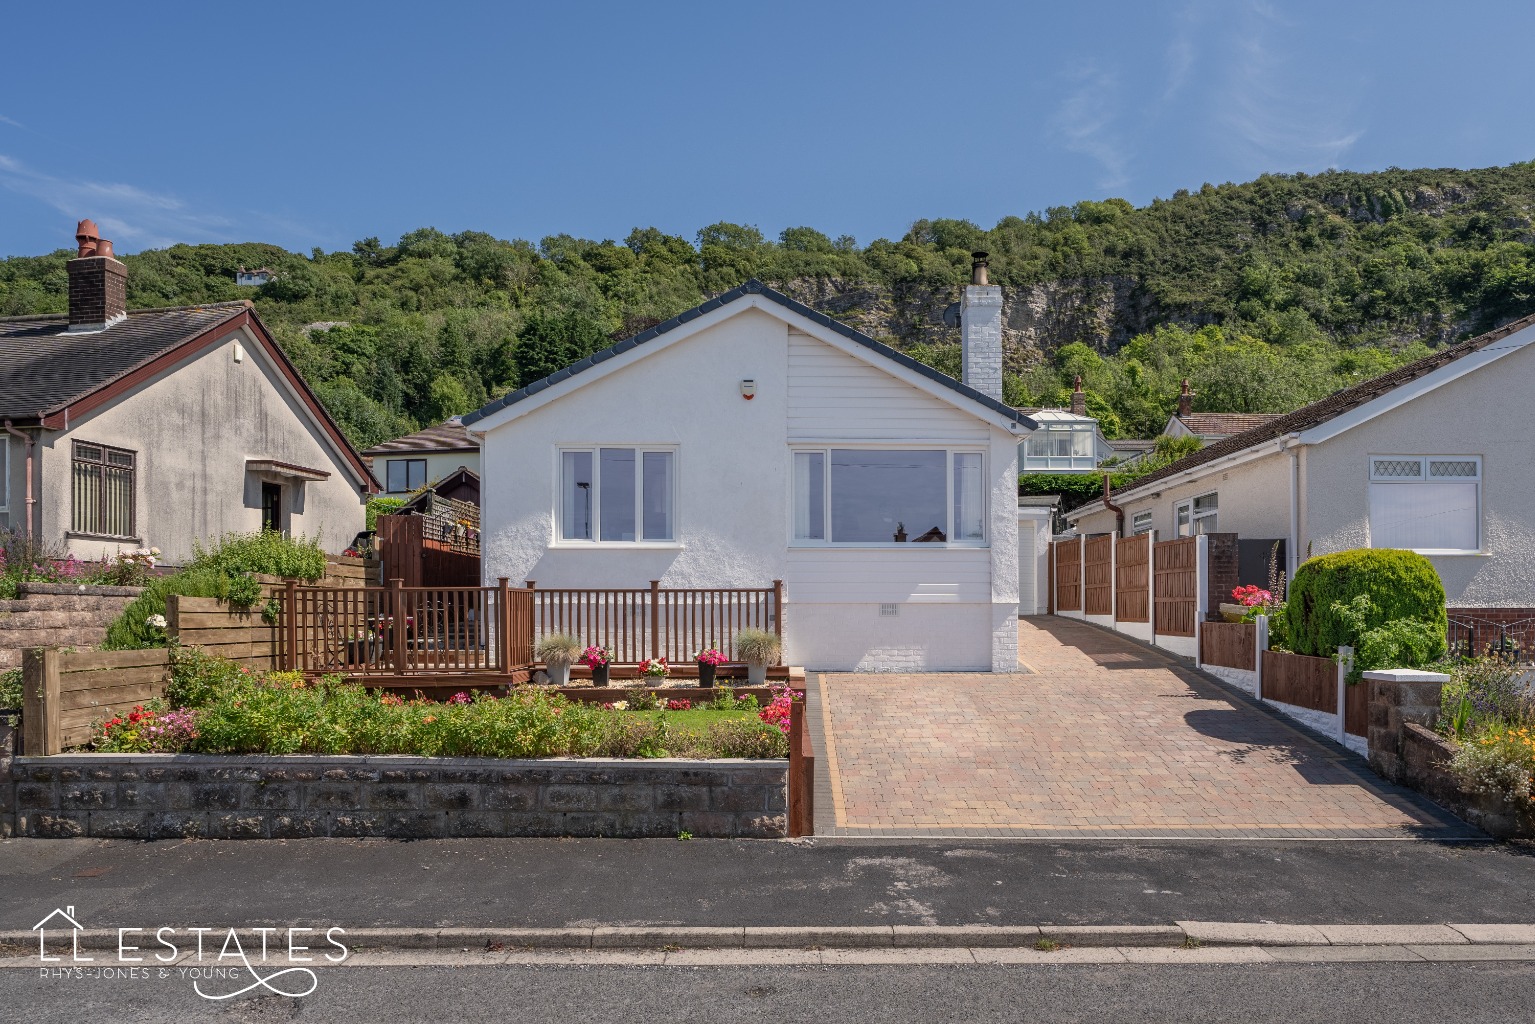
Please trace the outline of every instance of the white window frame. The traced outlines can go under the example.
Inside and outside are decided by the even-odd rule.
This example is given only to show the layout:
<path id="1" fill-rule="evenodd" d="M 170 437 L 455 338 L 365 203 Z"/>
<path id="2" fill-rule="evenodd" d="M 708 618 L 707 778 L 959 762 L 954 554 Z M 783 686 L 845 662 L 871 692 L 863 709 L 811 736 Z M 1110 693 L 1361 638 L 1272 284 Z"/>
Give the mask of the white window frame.
<path id="1" fill-rule="evenodd" d="M 1181 538 L 1202 535 L 1198 525 L 1201 520 L 1213 518 L 1219 519 L 1218 490 L 1203 493 L 1174 503 L 1174 536 Z M 1213 511 L 1207 511 L 1202 514 L 1195 508 L 1195 503 L 1203 499 L 1212 497 L 1217 498 L 1217 508 Z M 1184 524 L 1179 522 L 1180 514 L 1186 512 L 1188 517 L 1187 532 L 1184 532 Z"/>
<path id="2" fill-rule="evenodd" d="M 1476 529 L 1476 548 L 1413 548 L 1409 550 L 1426 555 L 1475 555 L 1485 553 L 1484 506 L 1484 461 L 1482 455 L 1460 454 L 1400 454 L 1376 453 L 1368 456 L 1367 469 L 1368 488 L 1378 485 L 1408 486 L 1433 482 L 1437 479 L 1443 482 L 1474 483 L 1476 491 L 1475 525 Z M 1430 464 L 1437 461 L 1456 462 L 1474 462 L 1476 466 L 1476 477 L 1433 478 L 1430 474 Z M 1376 471 L 1376 460 L 1385 461 L 1419 461 L 1421 474 L 1416 477 L 1377 476 Z M 1370 525 L 1370 544 L 1373 549 L 1376 545 L 1373 521 Z M 1366 492 L 1367 519 L 1371 496 Z"/>
<path id="3" fill-rule="evenodd" d="M 819 453 L 823 455 L 823 523 L 828 539 L 796 538 L 794 521 L 799 497 L 794 490 L 794 475 L 791 468 L 787 532 L 789 547 L 794 548 L 884 549 L 933 549 L 944 550 L 954 548 L 981 549 L 989 547 L 991 499 L 989 480 L 989 452 L 986 448 L 972 445 L 857 443 L 838 443 L 819 445 L 794 445 L 790 447 L 789 462 L 792 467 L 798 453 Z M 954 537 L 954 464 L 956 455 L 977 455 L 981 458 L 982 498 L 982 537 L 978 539 L 921 543 L 909 542 L 840 542 L 830 539 L 832 521 L 831 454 L 832 450 L 900 451 L 943 451 L 945 455 L 945 537 Z"/>
<path id="4" fill-rule="evenodd" d="M 11 438 L 8 434 L 0 445 L 0 513 L 10 513 L 10 469 L 9 462 L 11 442 Z"/>
<path id="5" fill-rule="evenodd" d="M 675 444 L 642 444 L 630 442 L 558 444 L 554 451 L 553 474 L 552 547 L 578 547 L 584 549 L 599 547 L 632 550 L 642 548 L 681 549 L 679 520 L 680 470 L 679 446 Z M 626 449 L 635 452 L 635 540 L 601 540 L 601 462 L 600 453 L 601 449 Z M 585 452 L 592 456 L 591 519 L 592 539 L 563 537 L 563 461 L 566 452 Z M 644 517 L 643 456 L 650 453 L 666 453 L 672 457 L 670 507 L 671 538 L 663 540 L 643 539 Z"/>
<path id="6" fill-rule="evenodd" d="M 1022 472 L 1078 472 L 1092 470 L 1098 466 L 1097 438 L 1098 429 L 1096 424 L 1079 423 L 1063 425 L 1050 421 L 1046 421 L 1021 441 Z M 1071 437 L 1073 453 L 1066 455 L 1041 455 L 1031 453 L 1030 448 L 1033 440 L 1058 437 L 1063 434 Z M 1081 455 L 1075 454 L 1077 436 L 1086 436 L 1088 453 Z"/>
<path id="7" fill-rule="evenodd" d="M 1152 533 L 1154 516 L 1152 510 L 1145 510 L 1132 514 L 1132 537 Z"/>

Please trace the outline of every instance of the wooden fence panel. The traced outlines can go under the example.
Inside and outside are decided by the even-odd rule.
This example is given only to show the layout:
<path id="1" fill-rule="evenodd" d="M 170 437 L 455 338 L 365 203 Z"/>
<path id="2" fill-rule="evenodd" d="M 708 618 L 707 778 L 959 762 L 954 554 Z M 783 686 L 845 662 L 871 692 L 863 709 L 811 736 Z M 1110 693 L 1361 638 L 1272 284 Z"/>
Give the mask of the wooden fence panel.
<path id="1" fill-rule="evenodd" d="M 380 515 L 376 521 L 376 543 L 384 576 L 388 579 L 400 579 L 405 587 L 421 587 L 423 579 L 423 517 L 407 515 Z"/>
<path id="2" fill-rule="evenodd" d="M 1114 612 L 1113 589 L 1114 581 L 1113 566 L 1114 536 L 1107 534 L 1085 538 L 1084 551 L 1083 607 L 1086 615 L 1110 616 Z"/>
<path id="3" fill-rule="evenodd" d="M 1360 736 L 1368 736 L 1368 694 L 1369 684 L 1365 681 L 1361 680 L 1348 686 L 1345 698 L 1345 732 L 1351 735 Z"/>
<path id="4" fill-rule="evenodd" d="M 1197 537 L 1156 542 L 1154 551 L 1155 589 L 1155 633 L 1159 635 L 1187 637 L 1195 637 L 1198 602 L 1198 556 Z"/>
<path id="5" fill-rule="evenodd" d="M 1057 612 L 1082 610 L 1081 563 L 1081 536 L 1055 543 L 1055 608 Z"/>
<path id="6" fill-rule="evenodd" d="M 278 652 L 279 629 L 276 623 L 267 623 L 262 614 L 268 600 L 285 591 L 268 586 L 262 588 L 262 596 L 252 608 L 237 608 L 217 599 L 172 595 L 167 598 L 167 632 L 183 646 L 200 648 L 206 653 L 242 663 L 253 669 L 268 670 L 281 667 Z"/>
<path id="7" fill-rule="evenodd" d="M 1150 606 L 1151 584 L 1150 578 L 1151 534 L 1117 539 L 1115 551 L 1115 616 L 1118 621 L 1144 623 L 1150 621 Z"/>
<path id="8" fill-rule="evenodd" d="M 88 742 L 96 722 L 130 711 L 136 706 L 163 695 L 169 678 L 169 651 L 165 649 L 125 651 L 72 651 L 50 648 L 35 648 L 23 652 L 23 746 L 29 756 L 48 756 Z"/>
<path id="9" fill-rule="evenodd" d="M 1331 659 L 1306 656 L 1270 650 L 1263 653 L 1263 694 L 1264 698 L 1335 715 L 1337 707 L 1337 664 Z"/>
<path id="10" fill-rule="evenodd" d="M 1251 623 L 1205 622 L 1200 631 L 1200 659 L 1202 663 L 1224 667 L 1252 671 L 1256 670 L 1257 636 L 1257 624 Z"/>

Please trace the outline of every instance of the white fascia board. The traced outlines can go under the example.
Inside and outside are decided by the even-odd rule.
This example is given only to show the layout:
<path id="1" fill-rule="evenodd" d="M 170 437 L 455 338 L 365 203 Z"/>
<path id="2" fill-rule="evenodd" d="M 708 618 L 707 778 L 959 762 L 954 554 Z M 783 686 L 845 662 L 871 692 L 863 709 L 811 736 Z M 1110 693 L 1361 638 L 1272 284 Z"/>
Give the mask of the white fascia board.
<path id="1" fill-rule="evenodd" d="M 1305 443 L 1292 434 L 1273 439 L 1197 466 L 1173 476 L 1165 477 L 1149 483 L 1127 488 L 1113 494 L 1115 504 L 1122 505 L 1126 502 L 1137 500 L 1145 496 L 1138 492 L 1148 490 L 1153 493 L 1164 488 L 1181 485 L 1214 473 L 1227 471 L 1231 468 Z M 1066 514 L 1066 520 L 1071 521 L 1095 512 L 1106 510 L 1100 498 Z"/>
<path id="2" fill-rule="evenodd" d="M 826 329 L 819 324 L 761 295 L 748 294 L 698 317 L 624 353 L 605 360 L 542 391 L 485 417 L 468 428 L 471 434 L 481 438 L 494 429 L 545 406 L 582 386 L 605 378 L 652 354 L 713 327 L 749 309 L 755 309 L 770 314 L 795 330 L 815 338 L 977 418 L 1006 430 L 1014 436 L 1024 437 L 1030 432 L 1026 428 L 946 387 L 877 354 L 867 348 Z"/>
<path id="3" fill-rule="evenodd" d="M 1482 368 L 1535 341 L 1535 324 L 1490 344 L 1484 348 L 1456 359 L 1416 379 L 1407 382 L 1378 397 L 1299 434 L 1300 445 L 1319 444 L 1401 406 L 1441 386 Z"/>

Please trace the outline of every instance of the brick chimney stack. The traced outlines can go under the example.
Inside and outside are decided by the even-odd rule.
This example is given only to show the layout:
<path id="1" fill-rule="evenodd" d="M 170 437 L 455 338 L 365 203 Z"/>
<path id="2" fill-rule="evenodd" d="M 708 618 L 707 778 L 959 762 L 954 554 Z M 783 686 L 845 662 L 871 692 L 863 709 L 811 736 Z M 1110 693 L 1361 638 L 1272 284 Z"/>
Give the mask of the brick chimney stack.
<path id="1" fill-rule="evenodd" d="M 989 284 L 988 253 L 974 252 L 972 267 L 972 282 L 964 288 L 961 301 L 962 379 L 965 384 L 998 401 L 1002 401 L 1002 296 L 1000 286 Z"/>
<path id="2" fill-rule="evenodd" d="M 67 263 L 68 285 L 69 329 L 73 331 L 101 331 L 126 317 L 126 286 L 127 268 L 114 257 L 111 241 L 100 238 L 94 221 L 87 219 L 80 221 L 77 230 L 78 256 Z"/>
<path id="3" fill-rule="evenodd" d="M 1074 380 L 1074 388 L 1071 398 L 1070 410 L 1073 415 L 1087 417 L 1087 410 L 1081 375 L 1077 375 Z"/>
<path id="4" fill-rule="evenodd" d="M 1180 395 L 1178 400 L 1177 413 L 1178 418 L 1182 419 L 1186 418 L 1192 414 L 1192 394 L 1189 381 L 1186 377 L 1182 382 Z"/>

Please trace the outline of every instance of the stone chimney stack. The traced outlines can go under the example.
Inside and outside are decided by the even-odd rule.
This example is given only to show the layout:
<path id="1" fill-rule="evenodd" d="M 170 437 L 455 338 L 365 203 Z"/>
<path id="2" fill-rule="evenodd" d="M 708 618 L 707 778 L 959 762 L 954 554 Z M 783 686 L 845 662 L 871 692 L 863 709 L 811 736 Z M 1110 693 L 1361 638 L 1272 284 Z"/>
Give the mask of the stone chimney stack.
<path id="1" fill-rule="evenodd" d="M 92 220 L 87 219 L 79 222 L 77 229 L 78 256 L 67 263 L 68 285 L 69 330 L 74 331 L 101 331 L 126 317 L 126 286 L 127 268 L 114 257 L 111 241 L 100 238 L 97 227 Z"/>
<path id="2" fill-rule="evenodd" d="M 1073 415 L 1087 417 L 1087 410 L 1081 375 L 1077 375 L 1074 380 L 1074 388 L 1071 398 L 1070 410 Z"/>
<path id="3" fill-rule="evenodd" d="M 1193 394 L 1190 389 L 1190 381 L 1186 378 L 1182 380 L 1180 396 L 1178 400 L 1177 417 L 1181 419 L 1186 418 L 1192 414 L 1192 400 Z"/>
<path id="4" fill-rule="evenodd" d="M 962 345 L 962 379 L 965 384 L 997 400 L 1002 401 L 1002 296 L 1000 287 L 989 283 L 987 252 L 974 252 L 971 283 L 965 287 L 960 306 Z"/>

